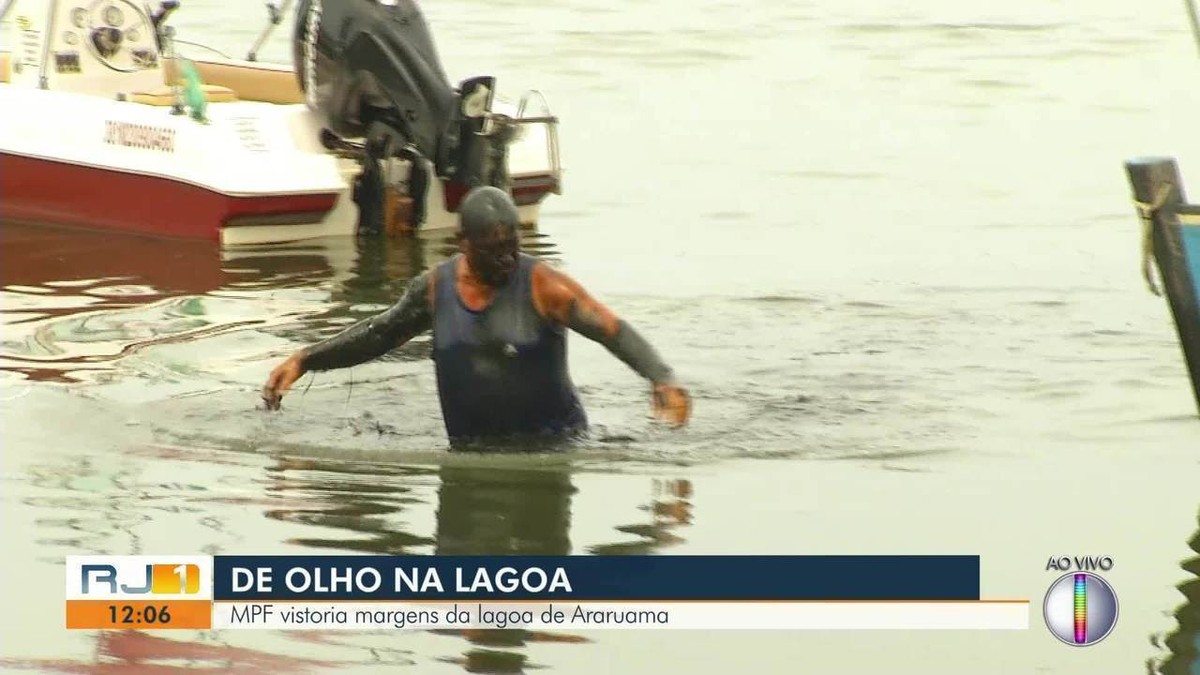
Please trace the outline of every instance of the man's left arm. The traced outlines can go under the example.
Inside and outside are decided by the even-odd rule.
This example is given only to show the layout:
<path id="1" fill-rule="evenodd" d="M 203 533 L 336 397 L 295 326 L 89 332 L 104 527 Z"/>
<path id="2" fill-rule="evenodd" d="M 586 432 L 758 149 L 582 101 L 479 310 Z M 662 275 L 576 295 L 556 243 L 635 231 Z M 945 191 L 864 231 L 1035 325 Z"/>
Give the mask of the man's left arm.
<path id="1" fill-rule="evenodd" d="M 535 307 L 545 316 L 602 345 L 610 352 L 653 385 L 654 407 L 656 414 L 679 426 L 685 424 L 690 416 L 691 404 L 689 393 L 676 382 L 673 370 L 667 365 L 658 352 L 636 329 L 590 295 L 582 286 L 566 275 L 540 263 L 535 270 L 533 287 Z"/>

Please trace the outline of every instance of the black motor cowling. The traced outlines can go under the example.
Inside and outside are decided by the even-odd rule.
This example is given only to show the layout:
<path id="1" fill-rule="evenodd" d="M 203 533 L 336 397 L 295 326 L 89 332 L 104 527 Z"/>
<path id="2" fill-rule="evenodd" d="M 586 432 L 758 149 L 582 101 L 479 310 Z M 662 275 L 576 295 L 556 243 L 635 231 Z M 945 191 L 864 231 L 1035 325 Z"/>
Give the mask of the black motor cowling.
<path id="1" fill-rule="evenodd" d="M 438 175 L 446 179 L 446 209 L 456 210 L 458 199 L 469 189 L 486 183 L 507 189 L 507 139 L 503 134 L 479 135 L 493 100 L 495 79 L 487 76 L 470 78 L 453 87 L 449 82 L 440 61 L 430 30 L 415 0 L 300 0 L 293 39 L 294 62 L 308 106 L 321 115 L 326 128 L 342 138 L 365 138 L 368 157 L 376 160 L 391 156 L 431 160 Z M 364 165 L 362 195 L 376 194 L 375 166 Z M 424 195 L 413 195 L 419 203 Z M 417 182 L 424 187 L 425 177 Z"/>
<path id="2" fill-rule="evenodd" d="M 309 106 L 324 116 L 328 127 L 342 137 L 364 137 L 372 121 L 383 121 L 396 129 L 425 157 L 436 157 L 448 125 L 455 113 L 457 94 L 446 77 L 427 24 L 413 0 L 301 0 L 297 11 L 293 47 L 299 83 Z"/>

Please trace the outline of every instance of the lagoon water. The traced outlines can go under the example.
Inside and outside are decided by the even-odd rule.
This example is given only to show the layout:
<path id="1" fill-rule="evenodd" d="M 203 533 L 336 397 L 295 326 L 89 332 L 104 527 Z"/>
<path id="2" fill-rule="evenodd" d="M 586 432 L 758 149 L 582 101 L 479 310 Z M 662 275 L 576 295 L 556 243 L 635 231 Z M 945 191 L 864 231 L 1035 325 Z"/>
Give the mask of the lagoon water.
<path id="1" fill-rule="evenodd" d="M 303 380 L 278 415 L 257 409 L 257 392 L 271 366 L 291 351 L 387 306 L 411 276 L 450 253 L 438 235 L 407 242 L 318 241 L 264 250 L 221 251 L 210 245 L 0 225 L 3 573 L 0 666 L 5 672 L 168 672 L 202 668 L 243 672 L 732 672 L 1196 674 L 1200 619 L 1200 422 L 1167 308 L 1140 280 L 1139 227 L 1120 163 L 1138 155 L 1173 155 L 1200 195 L 1200 64 L 1181 3 L 873 1 L 625 3 L 453 2 L 424 4 L 450 77 L 495 73 L 505 94 L 540 88 L 561 120 L 566 192 L 546 202 L 540 231 L 525 233 L 525 246 L 573 275 L 651 338 L 694 391 L 695 421 L 676 433 L 650 423 L 648 389 L 600 347 L 574 338 L 570 362 L 596 430 L 572 453 L 521 455 L 448 454 L 425 339 L 374 363 Z M 62 556 L 92 553 L 731 554 L 978 553 L 984 598 L 1030 600 L 1030 629 L 1005 632 L 580 632 L 560 641 L 520 632 L 69 633 L 62 628 Z M 1057 576 L 1045 563 L 1057 556 L 1109 555 L 1121 612 L 1114 633 L 1094 648 L 1062 646 L 1042 624 L 1040 599 Z M 176 16 L 182 37 L 242 56 L 266 18 L 261 4 L 192 0 Z M 273 39 L 265 58 L 288 60 L 288 24 Z"/>

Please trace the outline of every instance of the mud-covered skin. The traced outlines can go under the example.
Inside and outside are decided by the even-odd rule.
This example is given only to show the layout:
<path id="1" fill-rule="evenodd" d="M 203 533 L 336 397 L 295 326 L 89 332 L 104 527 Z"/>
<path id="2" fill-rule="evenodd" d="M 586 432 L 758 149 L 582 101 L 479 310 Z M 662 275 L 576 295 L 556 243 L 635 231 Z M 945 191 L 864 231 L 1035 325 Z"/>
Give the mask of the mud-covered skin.
<path id="1" fill-rule="evenodd" d="M 604 346 L 615 356 L 643 377 L 656 384 L 673 382 L 674 378 L 673 372 L 656 351 L 631 325 L 621 319 L 617 320 L 615 334 L 606 331 L 602 320 L 577 301 L 571 304 L 568 315 L 567 327 Z"/>
<path id="2" fill-rule="evenodd" d="M 472 275 L 486 286 L 497 288 L 506 284 L 517 266 L 517 261 L 520 253 L 518 227 L 520 221 L 517 209 L 506 193 L 494 187 L 487 186 L 474 189 L 463 201 L 460 207 L 460 234 L 468 245 L 464 250 Z"/>
<path id="3" fill-rule="evenodd" d="M 303 353 L 302 362 L 304 370 L 327 370 L 347 367 L 366 362 L 379 357 L 408 340 L 432 327 L 432 313 L 429 301 L 430 274 L 426 272 L 413 279 L 400 300 L 387 310 L 373 317 L 364 320 L 326 340 L 306 348 Z"/>

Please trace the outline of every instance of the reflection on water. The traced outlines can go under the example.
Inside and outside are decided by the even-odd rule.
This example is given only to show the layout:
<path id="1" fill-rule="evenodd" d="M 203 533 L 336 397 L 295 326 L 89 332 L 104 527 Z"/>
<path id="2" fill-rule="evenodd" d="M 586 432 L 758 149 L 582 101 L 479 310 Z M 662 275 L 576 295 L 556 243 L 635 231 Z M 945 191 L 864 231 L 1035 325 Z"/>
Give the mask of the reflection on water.
<path id="1" fill-rule="evenodd" d="M 490 467 L 448 466 L 442 466 L 436 523 L 436 553 L 447 555 L 566 555 L 570 553 L 571 498 L 575 491 L 568 471 Z M 516 673 L 532 666 L 525 655 L 516 650 L 530 642 L 546 641 L 567 642 L 583 640 L 567 634 L 554 634 L 517 629 L 438 631 L 442 634 L 459 634 L 472 645 L 461 657 L 446 659 L 473 673 Z"/>
<path id="2" fill-rule="evenodd" d="M 291 543 L 319 549 L 398 555 L 428 552 L 439 555 L 571 555 L 572 497 L 576 492 L 570 463 L 550 466 L 496 463 L 474 464 L 479 458 L 449 462 L 437 468 L 343 462 L 335 459 L 281 458 L 269 469 L 269 491 L 291 506 L 266 511 L 269 518 L 318 527 L 323 534 L 290 539 Z M 649 522 L 618 525 L 616 531 L 639 536 L 641 540 L 593 547 L 588 554 L 651 554 L 663 546 L 684 541 L 675 530 L 691 523 L 692 484 L 688 480 L 653 479 L 650 500 L 639 508 L 647 512 Z M 535 667 L 519 649 L 533 642 L 588 642 L 585 638 L 569 634 L 510 629 L 438 630 L 437 634 L 463 637 L 471 646 L 460 656 L 442 659 L 475 673 L 512 673 Z M 432 535 L 418 535 L 407 511 L 432 498 L 435 515 Z M 434 482 L 437 486 L 433 498 L 427 497 Z"/>
<path id="3" fill-rule="evenodd" d="M 691 499 L 693 488 L 691 481 L 680 479 L 654 479 L 651 500 L 640 508 L 647 512 L 650 522 L 618 526 L 619 531 L 640 537 L 638 541 L 599 545 L 589 548 L 588 553 L 600 555 L 643 555 L 651 553 L 661 548 L 679 544 L 685 542 L 677 530 L 692 523 L 693 516 Z"/>
<path id="4" fill-rule="evenodd" d="M 186 642 L 159 634 L 123 630 L 119 631 L 100 631 L 95 633 L 94 662 L 87 663 L 65 658 L 28 662 L 0 660 L 8 668 L 32 670 L 36 672 L 93 675 L 128 673 L 135 675 L 152 675 L 199 670 L 227 673 L 260 673 L 266 675 L 313 672 L 351 664 L 272 653 L 215 642 Z"/>
<path id="5" fill-rule="evenodd" d="M 571 497 L 575 492 L 568 471 L 492 467 L 484 468 L 446 465 L 441 468 L 436 527 L 436 553 L 447 555 L 566 555 L 570 554 Z"/>
<path id="6" fill-rule="evenodd" d="M 1186 600 L 1175 612 L 1174 617 L 1178 624 L 1177 629 L 1165 639 L 1165 645 L 1170 655 L 1162 662 L 1157 671 L 1161 675 L 1200 675 L 1200 514 L 1198 514 L 1198 529 L 1189 542 L 1189 546 L 1197 555 L 1183 562 L 1182 567 L 1192 576 L 1177 587 Z"/>
<path id="7" fill-rule="evenodd" d="M 436 471 L 425 468 L 378 464 L 352 464 L 335 460 L 280 458 L 276 464 L 268 469 L 268 494 L 283 498 L 288 507 L 265 511 L 269 518 L 312 526 L 318 529 L 315 535 L 289 539 L 290 543 L 318 549 L 335 549 L 377 554 L 402 555 L 413 554 L 430 545 L 432 539 L 412 533 L 412 528 L 405 520 L 405 508 L 421 498 L 415 491 L 415 486 L 437 477 Z"/>
<path id="8" fill-rule="evenodd" d="M 192 340 L 253 328 L 282 338 L 312 341 L 387 307 L 398 298 L 409 279 L 453 255 L 458 245 L 444 232 L 408 239 L 341 237 L 265 247 L 222 249 L 210 242 L 171 241 L 135 236 L 4 223 L 0 227 L 0 307 L 4 311 L 6 328 L 0 347 L 0 371 L 14 372 L 28 379 L 69 382 L 111 371 L 121 357 L 151 345 Z M 524 250 L 553 261 L 555 250 L 548 238 L 529 227 L 521 233 Z M 278 311 L 263 312 L 262 302 L 271 302 Z"/>

